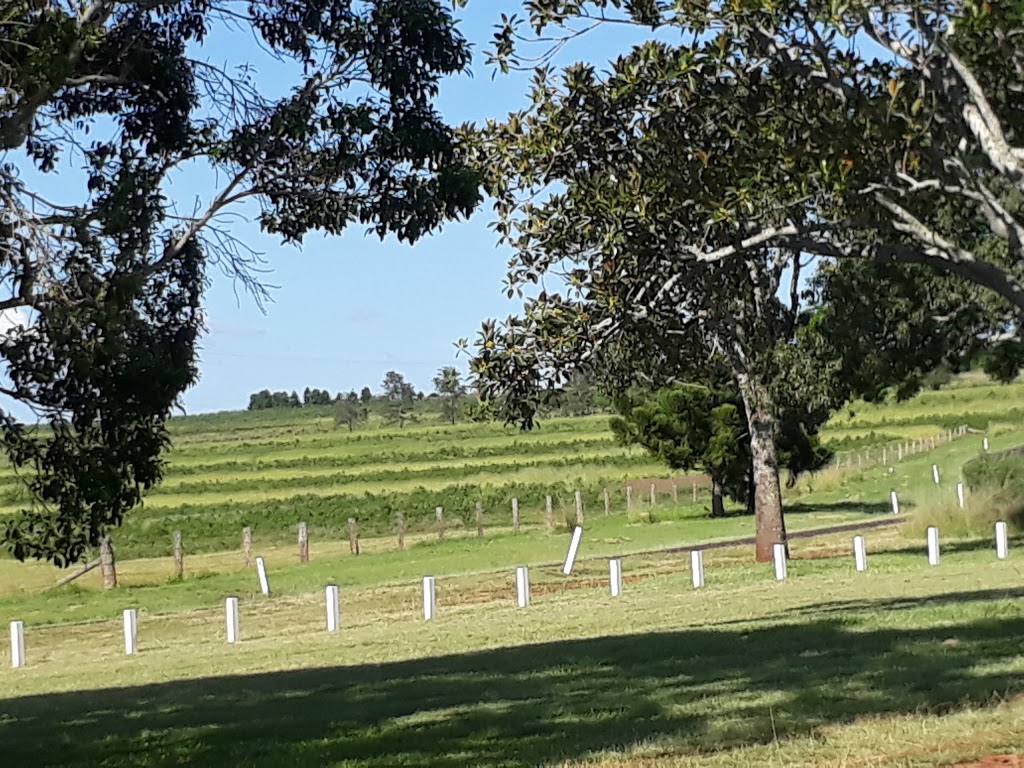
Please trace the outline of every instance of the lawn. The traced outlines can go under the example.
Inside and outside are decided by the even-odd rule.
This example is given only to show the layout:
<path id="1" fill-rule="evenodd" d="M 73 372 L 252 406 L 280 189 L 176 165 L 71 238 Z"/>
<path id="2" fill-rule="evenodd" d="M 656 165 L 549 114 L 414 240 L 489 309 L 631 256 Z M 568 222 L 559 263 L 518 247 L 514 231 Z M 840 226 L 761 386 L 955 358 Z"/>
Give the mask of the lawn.
<path id="1" fill-rule="evenodd" d="M 793 533 L 830 525 L 890 521 L 889 493 L 897 490 L 903 511 L 900 524 L 867 530 L 869 572 L 854 571 L 849 532 L 792 540 L 788 580 L 775 582 L 770 564 L 752 564 L 751 546 L 705 549 L 706 588 L 691 588 L 687 547 L 752 535 L 749 516 L 708 519 L 706 496 L 693 503 L 689 478 L 679 478 L 677 503 L 664 489 L 652 507 L 640 479 L 667 475 L 641 453 L 614 447 L 599 418 L 556 421 L 547 432 L 525 436 L 488 424 L 337 433 L 324 415 L 264 414 L 219 415 L 181 420 L 168 486 L 116 536 L 120 588 L 104 592 L 96 571 L 67 587 L 44 592 L 57 575 L 47 566 L 0 559 L 0 621 L 24 620 L 28 666 L 0 671 L 0 737 L 5 765 L 384 766 L 945 765 L 995 752 L 1024 752 L 1024 589 L 1021 532 L 1014 533 L 1009 559 L 996 560 L 983 497 L 968 498 L 968 515 L 954 505 L 961 464 L 978 454 L 983 434 L 975 431 L 896 461 L 878 461 L 881 446 L 940 434 L 961 423 L 982 424 L 993 451 L 1024 443 L 1017 407 L 1024 403 L 1024 387 L 994 388 L 976 381 L 886 407 L 856 405 L 835 418 L 826 435 L 845 450 L 873 458 L 803 477 L 787 491 L 787 528 Z M 574 486 L 587 498 L 583 545 L 572 576 L 561 575 L 572 519 Z M 253 568 L 244 566 L 237 542 L 241 524 L 254 525 L 256 554 L 267 558 L 272 596 L 261 595 Z M 324 630 L 323 586 L 331 582 L 342 588 L 342 630 L 334 635 Z M 228 594 L 241 598 L 241 643 L 225 644 L 223 601 Z M 120 614 L 128 606 L 139 610 L 139 654 L 125 657 Z M 529 564 L 534 600 L 525 610 L 515 606 L 514 567 Z M 186 532 L 185 579 L 174 579 L 168 538 L 174 528 Z M 942 524 L 942 562 L 930 568 L 925 557 L 924 526 Z M 437 577 L 438 617 L 423 621 L 420 579 Z M 366 528 L 360 556 L 349 554 L 343 521 L 353 513 Z M 626 589 L 618 599 L 608 592 L 608 557 L 622 557 Z M 294 525 L 310 520 L 312 562 L 298 563 Z M 402 551 L 389 527 L 397 509 L 412 520 Z M 433 499 L 447 497 L 445 541 L 433 529 Z M 478 539 L 471 509 L 476 499 L 485 499 L 485 535 Z M 522 497 L 523 529 L 511 533 L 510 496 Z M 555 495 L 555 530 L 543 524 L 543 494 Z M 364 493 L 336 493 L 337 477 L 351 478 Z M 412 491 L 400 479 L 405 467 L 423 472 Z M 627 512 L 623 487 L 630 480 L 638 487 Z M 613 514 L 605 516 L 600 494 L 610 488 Z M 191 503 L 169 502 L 187 490 Z"/>
<path id="2" fill-rule="evenodd" d="M 1020 555 L 998 562 L 988 541 L 946 542 L 940 566 L 928 567 L 921 544 L 881 531 L 869 534 L 869 571 L 854 572 L 845 536 L 795 543 L 788 581 L 775 583 L 770 567 L 750 565 L 747 552 L 707 551 L 707 587 L 691 589 L 684 557 L 640 556 L 625 559 L 626 585 L 622 598 L 608 596 L 605 563 L 592 561 L 567 580 L 553 568 L 535 568 L 533 603 L 524 611 L 514 607 L 511 573 L 441 578 L 437 619 L 422 621 L 417 584 L 343 588 L 342 632 L 326 633 L 320 592 L 242 597 L 242 643 L 226 645 L 220 606 L 161 615 L 140 614 L 140 654 L 124 657 L 116 619 L 38 628 L 28 634 L 29 667 L 2 673 L 0 739 L 8 765 L 125 766 L 184 763 L 199 766 L 238 765 L 501 766 L 596 762 L 612 765 L 759 764 L 932 765 L 995 751 L 1024 750 L 1024 662 L 1018 641 L 1024 629 Z"/>

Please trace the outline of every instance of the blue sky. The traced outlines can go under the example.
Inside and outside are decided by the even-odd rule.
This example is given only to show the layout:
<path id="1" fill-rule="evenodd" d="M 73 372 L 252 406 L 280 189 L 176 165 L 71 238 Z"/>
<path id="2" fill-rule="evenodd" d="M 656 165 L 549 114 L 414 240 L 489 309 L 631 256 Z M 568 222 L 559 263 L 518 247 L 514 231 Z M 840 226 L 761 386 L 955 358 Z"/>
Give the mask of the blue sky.
<path id="1" fill-rule="evenodd" d="M 306 385 L 341 392 L 368 385 L 376 391 L 386 370 L 395 369 L 421 389 L 431 391 L 431 379 L 440 366 L 454 364 L 465 370 L 465 357 L 456 359 L 455 340 L 474 336 L 484 318 L 506 316 L 517 308 L 501 291 L 509 252 L 497 247 L 496 235 L 487 227 L 494 213 L 485 205 L 469 221 L 455 222 L 412 246 L 364 235 L 361 227 L 353 227 L 340 237 L 309 236 L 300 249 L 284 245 L 246 225 L 246 242 L 265 253 L 273 272 L 266 280 L 277 287 L 264 315 L 249 296 L 236 294 L 233 282 L 216 274 L 207 302 L 209 332 L 202 344 L 201 381 L 183 396 L 188 413 L 244 408 L 249 394 L 260 389 L 301 391 Z M 437 105 L 451 124 L 500 117 L 527 104 L 528 74 L 492 75 L 483 55 L 501 13 L 522 12 L 516 0 L 475 0 L 459 13 L 463 34 L 475 45 L 472 75 L 447 80 Z M 594 33 L 566 49 L 557 61 L 565 63 L 583 58 L 606 62 L 641 34 L 619 27 Z M 259 71 L 260 83 L 276 89 L 286 82 L 271 71 Z M 197 192 L 182 184 L 181 199 L 189 199 Z"/>

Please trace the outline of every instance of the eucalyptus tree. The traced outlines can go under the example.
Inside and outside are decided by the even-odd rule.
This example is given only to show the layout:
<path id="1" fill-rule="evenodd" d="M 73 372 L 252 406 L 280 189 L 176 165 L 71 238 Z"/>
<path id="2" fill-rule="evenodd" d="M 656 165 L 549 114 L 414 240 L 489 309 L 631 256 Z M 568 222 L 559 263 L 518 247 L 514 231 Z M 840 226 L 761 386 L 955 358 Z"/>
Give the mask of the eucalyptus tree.
<path id="1" fill-rule="evenodd" d="M 196 344 L 203 328 L 202 297 L 212 267 L 242 281 L 258 301 L 265 297 L 261 258 L 223 223 L 227 214 L 253 215 L 263 232 L 297 244 L 312 230 L 337 235 L 354 222 L 410 243 L 450 218 L 468 214 L 479 201 L 479 181 L 459 156 L 456 137 L 432 106 L 441 78 L 464 71 L 471 54 L 442 0 L 306 0 L 300 3 L 229 0 L 9 0 L 0 9 L 0 310 L 16 320 L 0 344 L 6 374 L 2 394 L 37 411 L 37 428 L 4 412 L 0 432 L 5 453 L 27 480 L 34 504 L 7 522 L 4 539 L 17 558 L 47 558 L 62 566 L 79 559 L 160 480 L 169 413 L 183 391 L 197 379 Z M 205 200 L 174 205 L 171 182 L 201 172 L 212 190 Z M 266 88 L 249 61 L 257 50 L 284 86 Z M 252 47 L 212 45 L 223 31 L 252 42 Z"/>

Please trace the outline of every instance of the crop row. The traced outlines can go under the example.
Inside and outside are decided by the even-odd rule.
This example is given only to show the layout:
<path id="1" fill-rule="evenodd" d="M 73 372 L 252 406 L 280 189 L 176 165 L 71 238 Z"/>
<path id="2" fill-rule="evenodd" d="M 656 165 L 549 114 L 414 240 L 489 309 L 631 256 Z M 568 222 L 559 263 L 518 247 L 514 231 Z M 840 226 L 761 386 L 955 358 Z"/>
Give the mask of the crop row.
<path id="1" fill-rule="evenodd" d="M 251 527 L 258 547 L 294 542 L 298 522 L 307 522 L 312 536 L 321 539 L 347 539 L 347 518 L 357 519 L 361 535 L 392 535 L 396 529 L 396 513 L 404 512 L 407 532 L 433 530 L 436 524 L 435 507 L 443 506 L 446 526 L 475 526 L 475 508 L 478 501 L 484 507 L 485 525 L 507 528 L 511 525 L 511 500 L 518 497 L 523 524 L 543 520 L 546 495 L 552 495 L 556 524 L 562 524 L 573 515 L 575 489 L 581 492 L 587 515 L 604 514 L 604 484 L 562 483 L 519 483 L 502 486 L 453 485 L 437 490 L 418 489 L 407 493 L 368 493 L 361 496 L 298 496 L 283 500 L 270 500 L 244 504 L 188 505 L 172 508 L 141 508 L 130 513 L 124 525 L 113 534 L 119 557 L 156 557 L 169 555 L 173 532 L 181 530 L 191 552 L 208 552 L 232 550 L 240 547 L 242 527 Z M 621 485 L 607 485 L 617 511 L 625 509 Z"/>
<path id="2" fill-rule="evenodd" d="M 494 482 L 500 483 L 503 474 L 545 467 L 554 468 L 576 466 L 585 461 L 588 465 L 605 468 L 634 466 L 649 463 L 647 457 L 640 455 L 633 456 L 621 454 L 598 456 L 571 456 L 558 459 L 551 458 L 541 461 L 516 461 L 499 463 L 469 464 L 452 467 L 439 466 L 420 469 L 404 468 L 366 472 L 355 472 L 307 475 L 269 479 L 258 475 L 228 480 L 195 480 L 157 486 L 149 495 L 159 495 L 164 493 L 185 494 L 200 494 L 211 492 L 295 489 L 347 485 L 345 484 L 404 482 L 420 480 L 455 480 L 471 475 L 485 474 L 494 478 Z"/>

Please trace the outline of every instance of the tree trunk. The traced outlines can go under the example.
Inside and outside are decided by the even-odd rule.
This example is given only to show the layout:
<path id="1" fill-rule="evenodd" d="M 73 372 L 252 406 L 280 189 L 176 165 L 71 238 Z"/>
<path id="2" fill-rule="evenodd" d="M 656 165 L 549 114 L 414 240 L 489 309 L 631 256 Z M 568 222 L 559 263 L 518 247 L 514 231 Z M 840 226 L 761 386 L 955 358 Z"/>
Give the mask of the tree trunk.
<path id="1" fill-rule="evenodd" d="M 749 423 L 751 445 L 756 535 L 755 555 L 758 562 L 772 561 L 774 543 L 787 544 L 782 504 L 778 460 L 775 441 L 776 435 L 776 424 L 770 396 L 765 385 L 748 374 L 738 375 L 738 381 Z"/>
<path id="2" fill-rule="evenodd" d="M 117 587 L 117 579 L 115 559 L 111 540 L 109 536 L 105 536 L 101 539 L 100 546 L 100 567 L 102 575 L 104 589 L 111 589 Z"/>
<path id="3" fill-rule="evenodd" d="M 712 478 L 711 505 L 711 517 L 715 518 L 724 517 L 725 515 L 723 493 L 722 482 L 717 478 Z"/>

